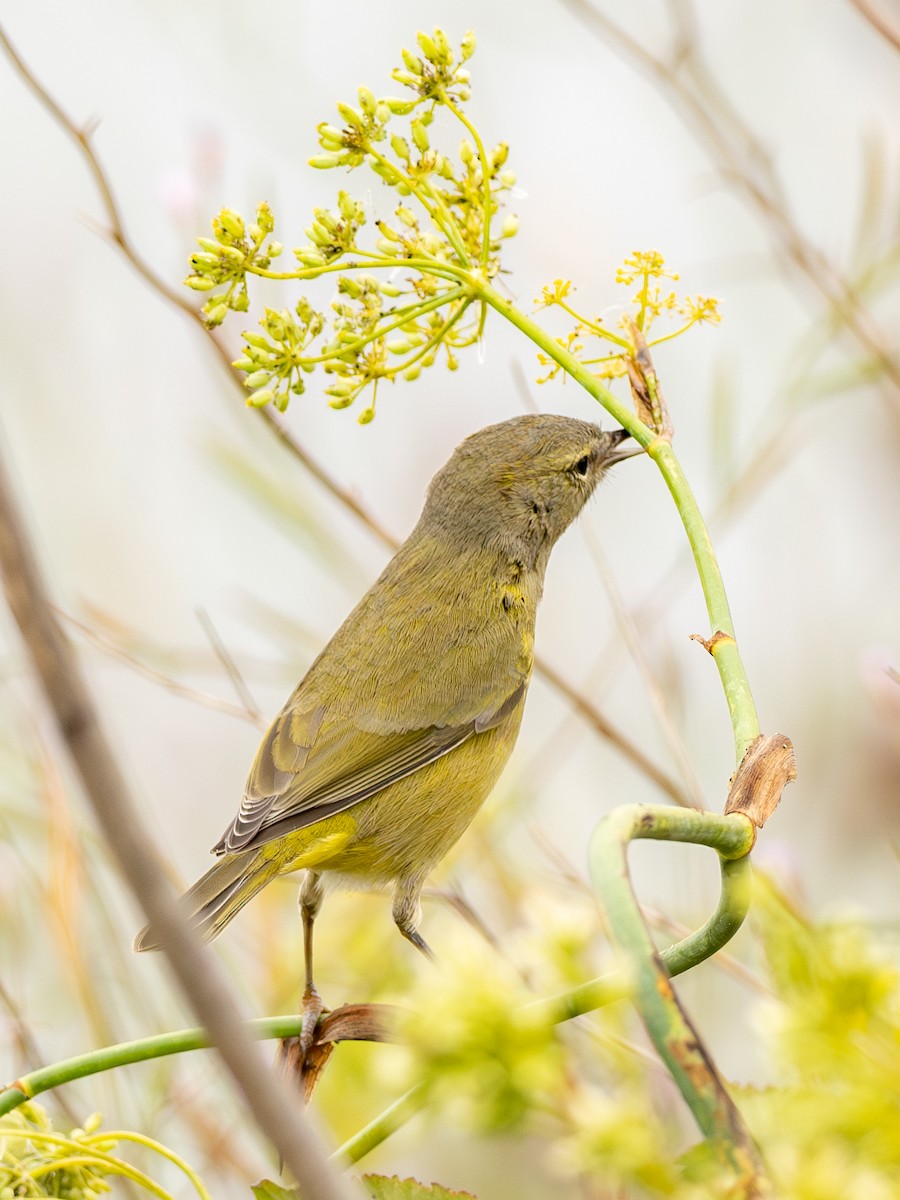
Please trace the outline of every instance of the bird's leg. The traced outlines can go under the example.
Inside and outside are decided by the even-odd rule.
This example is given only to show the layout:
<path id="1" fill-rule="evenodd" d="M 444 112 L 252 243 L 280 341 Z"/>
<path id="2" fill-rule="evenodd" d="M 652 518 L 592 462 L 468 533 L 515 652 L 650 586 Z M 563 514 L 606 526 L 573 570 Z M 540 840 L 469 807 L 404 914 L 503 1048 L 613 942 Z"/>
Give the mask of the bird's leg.
<path id="1" fill-rule="evenodd" d="M 313 928 L 315 919 L 321 907 L 323 896 L 321 875 L 311 870 L 307 869 L 299 898 L 299 904 L 303 928 L 305 975 L 305 985 L 302 1001 L 302 1028 L 300 1040 L 301 1058 L 305 1058 L 306 1054 L 311 1046 L 316 1026 L 324 1010 L 324 1005 L 315 986 L 313 976 Z"/>
<path id="2" fill-rule="evenodd" d="M 392 910 L 393 919 L 400 933 L 431 961 L 435 959 L 433 952 L 417 930 L 421 919 L 420 896 L 424 880 L 417 876 L 399 879 L 395 887 Z"/>

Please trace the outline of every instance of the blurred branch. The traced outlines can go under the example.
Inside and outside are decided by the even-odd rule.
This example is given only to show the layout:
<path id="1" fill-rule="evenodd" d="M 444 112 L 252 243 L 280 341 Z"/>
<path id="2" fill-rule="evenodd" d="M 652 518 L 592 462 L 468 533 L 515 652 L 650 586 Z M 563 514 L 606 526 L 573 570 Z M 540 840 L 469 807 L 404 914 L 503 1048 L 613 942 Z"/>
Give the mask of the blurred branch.
<path id="1" fill-rule="evenodd" d="M 642 678 L 670 751 L 681 772 L 688 794 L 687 798 L 677 801 L 686 807 L 705 809 L 702 788 L 684 742 L 672 716 L 664 695 L 649 664 L 636 623 L 626 607 L 603 548 L 590 525 L 586 524 L 581 529 L 605 590 L 623 641 Z"/>
<path id="2" fill-rule="evenodd" d="M 138 674 L 159 685 L 169 692 L 207 708 L 249 721 L 263 729 L 265 724 L 255 706 L 236 705 L 205 692 L 192 688 L 172 678 L 117 644 L 103 633 L 60 609 L 55 609 L 56 613 L 88 642 L 106 654 L 127 666 Z"/>
<path id="3" fill-rule="evenodd" d="M 893 415 L 900 418 L 900 360 L 876 321 L 837 266 L 808 238 L 792 218 L 783 188 L 767 150 L 731 103 L 699 49 L 701 42 L 692 0 L 667 0 L 673 29 L 665 52 L 655 53 L 595 7 L 589 0 L 561 0 L 567 9 L 620 56 L 639 68 L 684 115 L 686 125 L 694 131 L 723 175 L 762 219 L 778 252 L 795 275 L 805 280 L 823 297 L 843 326 L 878 366 L 888 386 L 887 393 Z"/>
<path id="4" fill-rule="evenodd" d="M 75 142 L 85 160 L 98 187 L 109 227 L 101 231 L 122 253 L 134 268 L 156 293 L 190 319 L 213 345 L 221 363 L 243 398 L 245 391 L 240 375 L 232 365 L 230 356 L 221 338 L 208 328 L 199 310 L 185 297 L 171 289 L 139 255 L 126 233 L 108 175 L 90 141 L 90 132 L 76 125 L 38 80 L 0 27 L 0 43 L 26 85 L 55 120 Z M 684 804 L 686 800 L 678 784 L 649 760 L 646 755 L 600 713 L 598 709 L 539 656 L 535 661 L 536 670 L 588 723 L 600 736 L 609 741 L 626 757 L 677 803 Z M 354 515 L 387 550 L 394 552 L 400 544 L 354 496 L 317 463 L 267 406 L 254 409 L 284 448 L 346 509 Z"/>
<path id="5" fill-rule="evenodd" d="M 879 3 L 874 3 L 870 0 L 850 0 L 850 2 L 858 11 L 873 27 L 895 50 L 900 51 L 900 23 L 891 20 L 883 10 Z"/>
<path id="6" fill-rule="evenodd" d="M 208 613 L 200 607 L 197 611 L 197 616 L 213 650 L 230 679 L 246 716 L 260 726 L 265 727 L 266 722 L 253 697 L 238 667 L 218 633 Z"/>
<path id="7" fill-rule="evenodd" d="M 7 599 L 61 737 L 77 771 L 85 793 L 127 883 L 147 918 L 159 931 L 161 943 L 171 967 L 187 999 L 208 1032 L 260 1129 L 269 1139 L 308 1196 L 317 1200 L 345 1200 L 351 1193 L 329 1168 L 317 1136 L 304 1120 L 286 1085 L 263 1061 L 244 1028 L 227 979 L 214 957 L 185 923 L 126 782 L 104 734 L 72 648 L 56 618 L 3 462 L 0 458 L 0 566 Z"/>

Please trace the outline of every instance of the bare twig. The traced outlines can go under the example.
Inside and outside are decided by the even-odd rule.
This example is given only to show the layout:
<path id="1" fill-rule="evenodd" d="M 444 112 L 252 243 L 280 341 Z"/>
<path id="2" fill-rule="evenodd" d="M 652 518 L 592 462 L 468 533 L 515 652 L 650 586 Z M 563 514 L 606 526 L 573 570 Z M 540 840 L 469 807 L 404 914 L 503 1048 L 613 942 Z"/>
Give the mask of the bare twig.
<path id="1" fill-rule="evenodd" d="M 0 458 L 0 566 L 7 599 L 60 734 L 80 778 L 84 790 L 123 875 L 150 923 L 158 929 L 163 949 L 188 1002 L 208 1032 L 259 1127 L 270 1140 L 310 1200 L 345 1200 L 352 1194 L 328 1164 L 318 1137 L 302 1118 L 283 1081 L 276 1077 L 245 1030 L 226 976 L 177 911 L 174 894 L 103 731 L 75 655 L 56 618 L 3 463 Z"/>

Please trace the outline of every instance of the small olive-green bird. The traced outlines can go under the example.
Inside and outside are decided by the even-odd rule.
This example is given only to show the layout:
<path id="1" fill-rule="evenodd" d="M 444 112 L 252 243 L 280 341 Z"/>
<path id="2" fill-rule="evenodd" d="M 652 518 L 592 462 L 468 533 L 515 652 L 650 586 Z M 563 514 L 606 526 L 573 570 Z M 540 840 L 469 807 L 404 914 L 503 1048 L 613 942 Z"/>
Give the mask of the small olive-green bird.
<path id="1" fill-rule="evenodd" d="M 639 451 L 619 449 L 626 431 L 604 432 L 593 424 L 556 415 L 526 415 L 482 429 L 465 440 L 431 482 L 420 521 L 389 564 L 312 665 L 266 733 L 249 774 L 240 811 L 213 851 L 219 860 L 187 893 L 183 902 L 202 937 L 212 940 L 251 898 L 278 874 L 306 870 L 300 897 L 305 949 L 304 1038 L 307 1044 L 322 1008 L 312 978 L 312 928 L 327 884 L 363 888 L 393 885 L 393 918 L 400 932 L 425 954 L 431 954 L 419 931 L 421 889 L 430 871 L 459 838 L 489 794 L 514 748 L 532 669 L 536 611 L 552 546 L 581 510 L 610 465 Z M 134 940 L 139 951 L 158 947 L 147 927 Z"/>

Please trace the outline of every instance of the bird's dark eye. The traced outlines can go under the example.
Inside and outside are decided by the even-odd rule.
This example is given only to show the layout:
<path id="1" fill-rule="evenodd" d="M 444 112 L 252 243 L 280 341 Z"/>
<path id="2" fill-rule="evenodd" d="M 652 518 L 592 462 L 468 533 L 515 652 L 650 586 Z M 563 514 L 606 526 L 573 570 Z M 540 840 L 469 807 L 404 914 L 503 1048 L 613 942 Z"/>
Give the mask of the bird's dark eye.
<path id="1" fill-rule="evenodd" d="M 581 476 L 585 476 L 587 473 L 590 461 L 589 455 L 583 455 L 574 465 L 574 471 Z"/>

